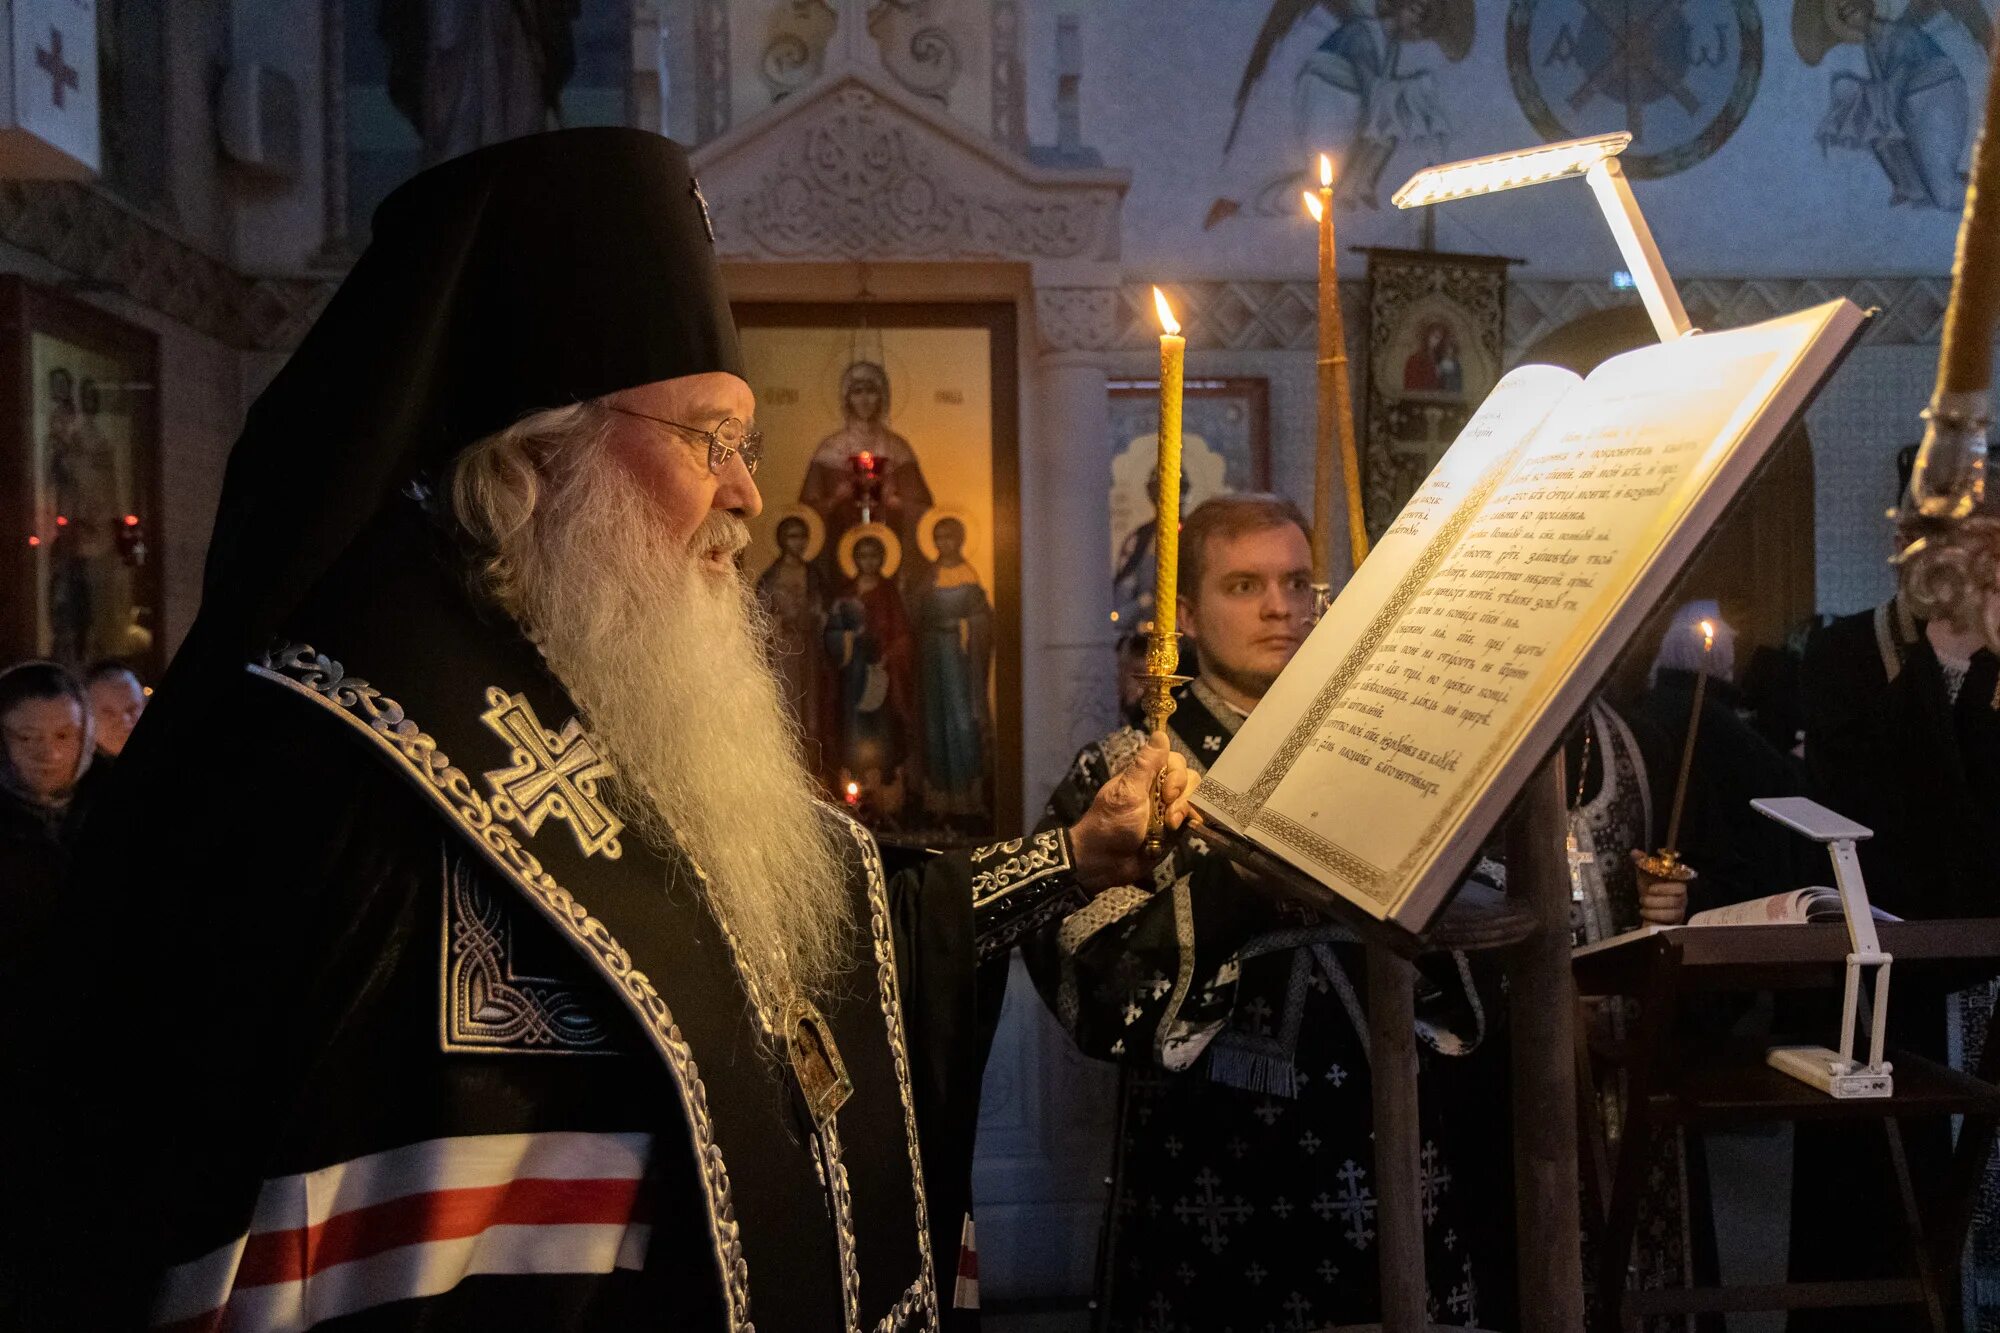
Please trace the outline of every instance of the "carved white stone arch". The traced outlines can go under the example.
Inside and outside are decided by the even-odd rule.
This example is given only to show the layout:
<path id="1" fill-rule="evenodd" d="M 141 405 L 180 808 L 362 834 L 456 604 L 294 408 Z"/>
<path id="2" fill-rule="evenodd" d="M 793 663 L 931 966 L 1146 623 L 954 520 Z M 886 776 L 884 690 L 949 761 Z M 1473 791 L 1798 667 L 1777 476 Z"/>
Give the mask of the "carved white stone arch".
<path id="1" fill-rule="evenodd" d="M 713 216 L 719 251 L 726 260 L 854 261 L 1079 261 L 1116 264 L 1127 173 L 1099 168 L 1048 168 L 981 137 L 930 104 L 864 71 L 850 70 L 794 95 L 697 150 L 693 159 Z"/>

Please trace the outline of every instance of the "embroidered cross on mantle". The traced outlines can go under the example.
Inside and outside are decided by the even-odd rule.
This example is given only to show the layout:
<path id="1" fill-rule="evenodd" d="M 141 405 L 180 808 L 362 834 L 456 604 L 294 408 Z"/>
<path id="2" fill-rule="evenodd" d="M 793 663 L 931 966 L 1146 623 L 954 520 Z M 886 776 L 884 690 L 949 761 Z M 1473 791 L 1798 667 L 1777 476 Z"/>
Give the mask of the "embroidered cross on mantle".
<path id="1" fill-rule="evenodd" d="M 622 854 L 618 836 L 624 826 L 598 794 L 598 782 L 615 776 L 615 766 L 601 754 L 576 717 L 569 720 L 559 733 L 544 728 L 523 695 L 489 687 L 482 722 L 512 747 L 511 767 L 487 771 L 483 776 L 494 795 L 494 814 L 518 824 L 532 838 L 550 816 L 567 823 L 586 857 L 600 852 L 614 861 Z"/>

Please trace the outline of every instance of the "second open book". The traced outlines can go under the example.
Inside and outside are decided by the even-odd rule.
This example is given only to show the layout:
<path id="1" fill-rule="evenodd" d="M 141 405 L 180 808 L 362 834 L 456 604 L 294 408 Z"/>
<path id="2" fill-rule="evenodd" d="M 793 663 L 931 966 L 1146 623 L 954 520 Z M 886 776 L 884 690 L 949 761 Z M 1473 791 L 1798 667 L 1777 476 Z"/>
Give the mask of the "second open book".
<path id="1" fill-rule="evenodd" d="M 1747 328 L 1685 337 L 1611 358 L 1585 378 L 1555 367 L 1523 366 L 1502 379 L 1339 596 L 1278 681 L 1209 771 L 1194 800 L 1206 819 L 1278 856 L 1369 915 L 1416 933 L 1424 929 L 1528 777 L 1551 751 L 1617 655 L 1866 323 L 1854 304 L 1840 300 Z"/>

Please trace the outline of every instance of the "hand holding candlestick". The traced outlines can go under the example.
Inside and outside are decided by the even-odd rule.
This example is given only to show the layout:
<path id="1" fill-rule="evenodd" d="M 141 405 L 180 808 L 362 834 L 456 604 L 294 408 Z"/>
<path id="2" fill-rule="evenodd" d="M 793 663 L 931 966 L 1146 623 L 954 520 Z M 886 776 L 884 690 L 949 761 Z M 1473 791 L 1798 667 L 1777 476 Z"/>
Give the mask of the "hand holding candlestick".
<path id="1" fill-rule="evenodd" d="M 1686 884 L 1697 873 L 1679 861 L 1678 838 L 1709 674 L 1706 668 L 1707 659 L 1714 647 L 1717 629 L 1712 621 L 1702 620 L 1693 628 L 1703 636 L 1703 668 L 1697 671 L 1690 716 L 1674 793 L 1665 845 L 1651 856 L 1634 851 L 1633 859 L 1642 876 L 1642 894 L 1650 889 L 1656 892 L 1664 885 L 1679 885 L 1684 898 Z M 1646 884 L 1648 878 L 1658 884 Z"/>

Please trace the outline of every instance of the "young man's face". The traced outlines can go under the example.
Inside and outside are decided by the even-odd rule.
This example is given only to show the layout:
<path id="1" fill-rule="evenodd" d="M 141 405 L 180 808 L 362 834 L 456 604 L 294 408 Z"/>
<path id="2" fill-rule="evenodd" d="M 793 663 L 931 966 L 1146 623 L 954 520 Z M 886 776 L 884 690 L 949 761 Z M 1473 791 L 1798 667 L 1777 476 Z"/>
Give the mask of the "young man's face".
<path id="1" fill-rule="evenodd" d="M 84 721 L 82 706 L 68 695 L 23 700 L 9 709 L 0 721 L 8 761 L 32 798 L 50 801 L 72 786 L 83 757 Z"/>
<path id="2" fill-rule="evenodd" d="M 1295 653 L 1307 634 L 1313 606 L 1310 547 L 1304 533 L 1294 524 L 1286 523 L 1233 536 L 1219 535 L 1208 538 L 1203 574 L 1194 600 L 1182 598 L 1179 612 L 1182 628 L 1198 645 L 1202 669 L 1250 699 L 1260 699 Z"/>

